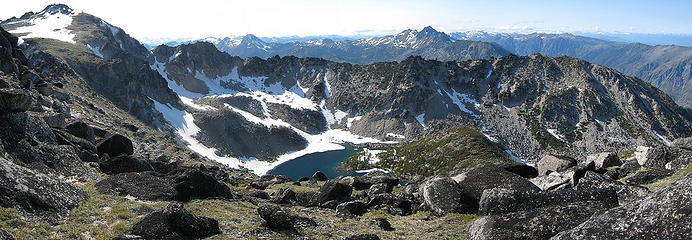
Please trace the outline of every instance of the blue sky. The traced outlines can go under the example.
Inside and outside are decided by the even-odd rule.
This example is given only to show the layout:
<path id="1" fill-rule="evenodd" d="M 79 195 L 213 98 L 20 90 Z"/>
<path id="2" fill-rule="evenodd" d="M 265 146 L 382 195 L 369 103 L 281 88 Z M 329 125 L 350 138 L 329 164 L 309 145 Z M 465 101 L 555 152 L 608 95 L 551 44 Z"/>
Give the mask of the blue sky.
<path id="1" fill-rule="evenodd" d="M 260 36 L 381 34 L 398 32 L 407 28 L 418 29 L 428 25 L 445 32 L 472 30 L 483 30 L 505 32 L 584 32 L 692 34 L 692 1 L 672 0 L 653 1 L 621 0 L 541 1 L 537 0 L 523 1 L 499 0 L 492 1 L 406 0 L 367 1 L 363 0 L 282 0 L 226 1 L 222 0 L 166 1 L 123 0 L 117 1 L 64 0 L 70 7 L 96 15 L 115 25 L 122 27 L 130 34 L 141 39 L 172 38 L 195 38 L 210 36 L 242 35 L 252 33 Z M 23 15 L 25 11 L 37 11 L 56 1 L 36 0 L 14 1 L 0 10 L 0 19 Z"/>

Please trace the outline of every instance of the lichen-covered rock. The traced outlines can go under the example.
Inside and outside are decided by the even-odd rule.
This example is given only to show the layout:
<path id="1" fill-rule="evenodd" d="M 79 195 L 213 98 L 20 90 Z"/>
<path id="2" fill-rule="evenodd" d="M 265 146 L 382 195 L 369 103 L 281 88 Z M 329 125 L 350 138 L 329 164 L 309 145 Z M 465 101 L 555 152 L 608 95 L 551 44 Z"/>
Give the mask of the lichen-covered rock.
<path id="1" fill-rule="evenodd" d="M 32 98 L 25 90 L 17 89 L 0 88 L 0 112 L 21 112 L 28 111 L 33 106 L 34 102 Z"/>
<path id="2" fill-rule="evenodd" d="M 552 238 L 556 240 L 577 239 L 690 239 L 692 231 L 692 200 L 692 175 L 688 175 L 682 179 L 643 198 L 612 209 L 592 217 L 574 228 L 565 231 Z"/>
<path id="3" fill-rule="evenodd" d="M 281 208 L 277 206 L 263 205 L 259 206 L 257 210 L 261 218 L 266 221 L 266 227 L 281 230 L 292 230 L 298 228 L 303 228 L 317 225 L 312 219 L 295 215 L 291 213 L 287 210 Z"/>
<path id="4" fill-rule="evenodd" d="M 436 178 L 425 182 L 422 188 L 424 203 L 436 214 L 441 216 L 450 213 L 457 213 L 467 209 L 465 209 L 462 200 L 461 190 L 456 182 L 451 178 Z"/>
<path id="5" fill-rule="evenodd" d="M 107 153 L 110 156 L 128 155 L 132 155 L 134 152 L 132 141 L 128 138 L 119 134 L 114 134 L 102 140 L 96 144 L 98 156 L 102 156 Z"/>
<path id="6" fill-rule="evenodd" d="M 136 173 L 132 172 L 130 173 L 124 173 L 113 175 L 95 184 L 96 189 L 100 192 L 106 194 L 125 196 L 129 195 L 141 200 L 156 201 L 173 201 L 177 199 L 178 193 L 168 178 L 154 172 L 146 172 Z"/>
<path id="7" fill-rule="evenodd" d="M 499 240 L 522 239 L 547 239 L 562 231 L 567 230 L 591 217 L 595 213 L 607 209 L 599 203 L 590 203 L 578 202 L 561 205 L 535 208 L 524 211 L 520 211 L 497 215 L 483 216 L 477 219 L 470 225 L 468 238 L 472 240 L 488 240 L 495 239 Z"/>
<path id="8" fill-rule="evenodd" d="M 15 208 L 38 216 L 42 219 L 53 223 L 69 210 L 81 205 L 87 197 L 86 193 L 79 188 L 52 175 L 41 174 L 18 165 L 0 156 L 0 205 L 4 207 Z"/>
<path id="9" fill-rule="evenodd" d="M 65 131 L 75 136 L 86 140 L 93 144 L 94 142 L 95 144 L 95 137 L 94 133 L 93 128 L 84 122 L 82 121 L 74 121 L 65 126 Z"/>
<path id="10" fill-rule="evenodd" d="M 613 180 L 603 175 L 593 172 L 589 171 L 579 180 L 578 189 L 606 189 L 611 188 L 615 190 L 618 196 L 618 201 L 623 204 L 629 202 L 639 199 L 649 194 L 649 191 L 645 188 L 639 186 L 635 186 L 623 184 L 621 182 Z"/>
<path id="11" fill-rule="evenodd" d="M 563 187 L 569 185 L 570 181 L 570 178 L 555 172 L 550 174 L 546 175 L 539 176 L 531 179 L 529 181 L 534 184 L 542 190 L 546 191 L 558 189 Z"/>
<path id="12" fill-rule="evenodd" d="M 209 237 L 221 233 L 217 220 L 210 218 L 197 216 L 192 214 L 185 210 L 182 203 L 173 202 L 166 209 L 152 213 L 146 216 L 132 227 L 132 233 L 147 239 L 159 240 L 174 239 L 197 239 Z"/>
<path id="13" fill-rule="evenodd" d="M 550 155 L 546 155 L 537 162 L 536 166 L 540 175 L 545 175 L 551 172 L 559 172 L 567 169 L 571 167 L 576 166 L 577 162 L 573 158 L 561 156 Z"/>
<path id="14" fill-rule="evenodd" d="M 462 202 L 469 207 L 469 211 L 473 212 L 477 211 L 479 202 L 484 190 L 495 188 L 503 188 L 521 192 L 540 191 L 538 187 L 532 183 L 518 175 L 509 172 L 494 164 L 482 164 L 467 170 L 462 173 L 453 177 L 452 177 L 458 184 L 461 190 Z"/>
<path id="15" fill-rule="evenodd" d="M 344 214 L 361 215 L 367 212 L 367 204 L 360 201 L 350 201 L 352 202 L 347 202 L 340 204 L 336 207 L 336 212 L 339 213 Z"/>
<path id="16" fill-rule="evenodd" d="M 320 204 L 324 203 L 331 200 L 337 200 L 337 201 L 346 199 L 351 197 L 352 191 L 353 190 L 351 186 L 341 183 L 335 180 L 330 180 L 323 185 L 320 189 L 316 197 L 316 201 Z"/>
<path id="17" fill-rule="evenodd" d="M 609 167 L 618 166 L 622 165 L 622 161 L 621 161 L 616 153 L 612 152 L 603 152 L 605 153 L 600 153 L 594 154 L 587 156 L 585 163 L 588 164 L 592 162 L 594 163 L 594 166 L 596 170 L 600 169 L 604 169 Z"/>
<path id="18" fill-rule="evenodd" d="M 146 161 L 135 156 L 129 155 L 119 155 L 121 156 L 111 157 L 104 159 L 99 162 L 99 167 L 102 172 L 108 174 L 115 174 L 129 172 L 137 172 L 154 171 L 153 167 Z"/>
<path id="19" fill-rule="evenodd" d="M 479 214 L 486 215 L 501 214 L 528 210 L 541 207 L 564 205 L 566 204 L 580 202 L 592 202 L 601 204 L 607 208 L 618 206 L 618 199 L 615 191 L 611 189 L 579 190 L 568 189 L 553 191 L 539 191 L 533 192 L 515 191 L 499 188 L 495 188 L 484 191 L 483 196 L 480 201 Z"/>

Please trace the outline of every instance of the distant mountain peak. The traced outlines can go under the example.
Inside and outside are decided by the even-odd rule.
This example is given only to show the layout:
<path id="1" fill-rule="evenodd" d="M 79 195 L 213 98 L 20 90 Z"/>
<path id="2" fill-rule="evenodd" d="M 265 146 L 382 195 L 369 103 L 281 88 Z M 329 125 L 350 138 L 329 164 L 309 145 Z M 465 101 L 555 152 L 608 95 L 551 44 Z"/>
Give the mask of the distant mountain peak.
<path id="1" fill-rule="evenodd" d="M 440 32 L 436 30 L 432 27 L 431 26 L 427 26 L 425 27 L 419 32 L 424 33 L 440 33 Z"/>
<path id="2" fill-rule="evenodd" d="M 74 12 L 74 10 L 68 6 L 64 4 L 50 4 L 52 5 L 48 5 L 42 12 L 44 12 L 50 14 L 59 14 L 57 13 L 64 14 L 70 14 Z"/>

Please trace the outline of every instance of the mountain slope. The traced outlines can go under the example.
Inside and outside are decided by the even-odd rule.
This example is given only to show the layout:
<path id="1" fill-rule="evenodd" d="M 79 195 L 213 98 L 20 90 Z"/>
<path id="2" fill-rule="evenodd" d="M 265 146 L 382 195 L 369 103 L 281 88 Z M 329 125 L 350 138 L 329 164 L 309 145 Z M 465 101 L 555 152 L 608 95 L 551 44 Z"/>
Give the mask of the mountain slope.
<path id="1" fill-rule="evenodd" d="M 168 87 L 164 79 L 148 67 L 150 59 L 150 53 L 139 42 L 128 35 L 121 29 L 111 25 L 97 17 L 81 12 L 77 12 L 65 5 L 59 4 L 54 4 L 37 13 L 29 12 L 18 18 L 12 18 L 4 21 L 0 24 L 10 32 L 20 37 L 24 50 L 37 68 L 47 71 L 53 70 L 56 64 L 66 64 L 74 77 L 81 78 L 88 83 L 90 88 L 106 97 L 119 107 L 135 116 L 146 123 L 154 125 L 163 121 L 159 114 L 153 111 L 154 107 L 152 99 L 177 106 L 181 106 L 178 98 Z"/>
<path id="2" fill-rule="evenodd" d="M 679 104 L 685 106 L 692 106 L 692 48 L 670 45 L 661 45 L 653 46 L 637 43 L 629 43 L 613 42 L 568 34 L 544 34 L 540 33 L 528 34 L 497 34 L 481 32 L 468 32 L 466 33 L 452 33 L 453 38 L 457 39 L 492 42 L 500 45 L 509 51 L 519 55 L 527 55 L 538 53 L 549 56 L 570 56 L 584 59 L 591 62 L 616 69 L 628 75 L 638 77 L 659 88 L 670 95 Z"/>
<path id="3" fill-rule="evenodd" d="M 227 38 L 211 41 L 220 50 L 234 56 L 268 58 L 276 55 L 283 56 L 312 57 L 322 58 L 333 61 L 360 64 L 367 64 L 377 62 L 400 61 L 410 56 L 422 56 L 428 59 L 453 60 L 464 60 L 505 56 L 510 53 L 497 45 L 478 41 L 453 40 L 447 34 L 437 31 L 431 27 L 427 27 L 421 30 L 406 30 L 398 34 L 364 39 L 334 41 L 330 39 L 311 40 L 298 42 L 266 42 L 253 35 L 247 35 L 238 39 Z"/>
<path id="4" fill-rule="evenodd" d="M 336 131 L 347 131 L 357 135 L 385 140 L 401 135 L 412 140 L 449 127 L 464 125 L 480 129 L 506 145 L 519 157 L 530 162 L 539 159 L 543 153 L 555 153 L 578 156 L 588 153 L 636 146 L 642 144 L 667 144 L 669 140 L 690 135 L 692 123 L 689 111 L 678 106 L 661 91 L 642 81 L 601 66 L 569 57 L 553 58 L 536 55 L 528 57 L 509 56 L 501 58 L 456 62 L 441 62 L 414 56 L 403 61 L 357 65 L 333 62 L 315 58 L 275 57 L 269 59 L 232 57 L 219 52 L 208 42 L 174 47 L 161 46 L 153 51 L 156 61 L 151 67 L 158 70 L 178 94 L 187 98 L 185 110 L 193 117 L 187 123 L 204 123 L 209 115 L 223 114 L 223 119 L 234 119 L 259 128 L 255 131 L 291 136 L 293 144 L 308 141 L 308 149 L 318 142 L 341 142 L 355 139 L 326 139 L 322 137 Z M 237 155 L 242 151 L 225 149 L 218 139 L 245 138 L 232 128 L 214 133 L 226 132 L 210 139 L 209 130 L 217 127 L 198 125 L 201 135 L 187 134 L 189 138 L 214 148 L 215 157 L 226 155 L 240 157 L 265 156 L 258 160 L 271 160 L 272 156 L 284 159 L 279 150 L 269 154 Z M 315 120 L 326 124 L 314 125 Z M 295 149 L 306 149 L 297 144 Z"/>

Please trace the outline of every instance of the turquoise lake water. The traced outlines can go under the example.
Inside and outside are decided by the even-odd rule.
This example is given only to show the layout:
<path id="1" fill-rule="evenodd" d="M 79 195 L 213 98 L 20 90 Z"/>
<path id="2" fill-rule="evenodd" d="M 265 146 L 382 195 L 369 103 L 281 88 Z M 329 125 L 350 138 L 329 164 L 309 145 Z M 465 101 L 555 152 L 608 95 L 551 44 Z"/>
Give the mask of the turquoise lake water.
<path id="1" fill-rule="evenodd" d="M 348 159 L 356 152 L 353 148 L 346 146 L 346 148 L 342 150 L 335 150 L 331 151 L 308 154 L 283 163 L 268 171 L 268 174 L 286 175 L 295 181 L 301 177 L 310 177 L 317 171 L 321 171 L 330 179 L 343 175 L 356 175 L 356 173 L 344 171 L 338 168 L 340 164 Z"/>

